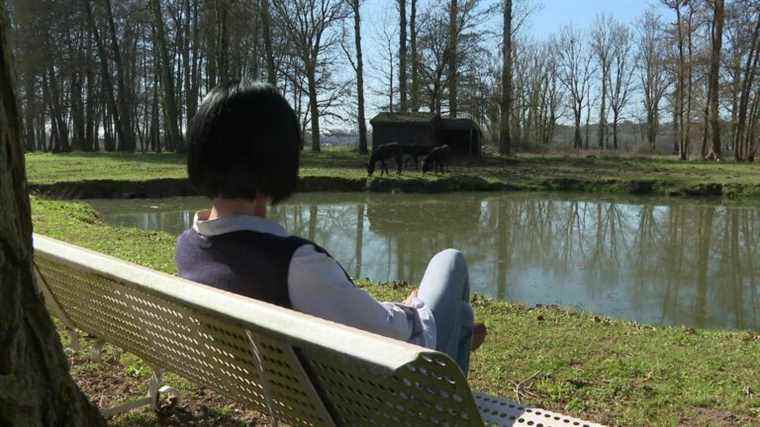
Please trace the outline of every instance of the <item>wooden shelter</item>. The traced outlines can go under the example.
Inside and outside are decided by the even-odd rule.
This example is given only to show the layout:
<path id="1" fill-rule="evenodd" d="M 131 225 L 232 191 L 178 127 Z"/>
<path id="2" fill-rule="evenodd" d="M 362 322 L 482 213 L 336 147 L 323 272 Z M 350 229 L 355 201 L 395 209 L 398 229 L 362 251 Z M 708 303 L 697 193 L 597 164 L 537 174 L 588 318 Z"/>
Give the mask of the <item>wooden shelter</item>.
<path id="1" fill-rule="evenodd" d="M 445 144 L 450 146 L 455 156 L 472 156 L 479 157 L 481 153 L 481 145 L 482 133 L 478 125 L 472 119 L 456 118 L 443 118 L 439 115 L 419 112 L 413 113 L 394 113 L 382 112 L 369 121 L 373 128 L 373 149 L 382 145 L 393 142 L 397 142 L 403 145 L 412 145 L 432 147 Z"/>

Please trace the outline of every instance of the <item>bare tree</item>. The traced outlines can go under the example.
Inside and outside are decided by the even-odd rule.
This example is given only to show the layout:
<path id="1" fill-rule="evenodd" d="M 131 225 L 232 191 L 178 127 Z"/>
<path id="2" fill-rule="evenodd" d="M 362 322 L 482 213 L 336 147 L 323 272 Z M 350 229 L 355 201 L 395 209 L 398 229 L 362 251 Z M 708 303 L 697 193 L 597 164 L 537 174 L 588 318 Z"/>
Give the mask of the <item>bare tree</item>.
<path id="1" fill-rule="evenodd" d="M 380 53 L 378 56 L 369 58 L 369 65 L 372 70 L 372 78 L 379 83 L 373 87 L 372 93 L 380 99 L 385 99 L 380 109 L 390 112 L 395 111 L 394 102 L 394 96 L 399 91 L 396 86 L 397 52 L 397 34 L 398 26 L 389 24 L 392 19 L 395 24 L 395 18 L 391 18 L 390 14 L 386 13 L 382 18 L 382 24 L 377 27 L 377 31 L 372 34 L 373 40 L 376 45 L 380 47 Z"/>
<path id="2" fill-rule="evenodd" d="M 592 62 L 593 57 L 585 47 L 585 38 L 581 32 L 572 26 L 564 26 L 560 32 L 556 47 L 559 67 L 558 77 L 570 96 L 569 100 L 574 116 L 575 129 L 574 134 L 574 148 L 582 149 L 581 124 L 581 119 L 585 103 L 588 102 L 587 93 L 593 73 Z"/>
<path id="3" fill-rule="evenodd" d="M 638 68 L 640 81 L 643 92 L 643 101 L 646 112 L 647 128 L 647 138 L 650 149 L 654 153 L 659 126 L 660 103 L 671 82 L 668 78 L 665 70 L 666 58 L 666 47 L 662 35 L 662 21 L 654 8 L 649 8 L 639 19 L 637 25 L 639 35 L 638 40 L 639 47 L 638 54 Z"/>
<path id="4" fill-rule="evenodd" d="M 446 25 L 446 20 L 437 8 L 429 6 L 422 17 L 420 24 L 419 46 L 420 50 L 420 71 L 425 82 L 423 86 L 423 95 L 431 112 L 439 115 L 442 111 L 442 103 L 444 95 L 444 76 L 447 65 L 447 54 L 449 47 L 448 34 L 439 30 Z"/>
<path id="5" fill-rule="evenodd" d="M 361 0 L 347 0 L 352 10 L 354 18 L 354 36 L 356 60 L 352 60 L 351 55 L 347 53 L 347 56 L 356 75 L 357 89 L 357 119 L 359 130 L 359 152 L 365 155 L 368 151 L 367 142 L 367 135 L 365 111 L 364 86 L 364 75 L 361 36 L 361 17 L 360 12 Z"/>
<path id="6" fill-rule="evenodd" d="M 104 0 L 104 7 L 108 24 L 111 46 L 116 73 L 117 86 L 118 90 L 118 103 L 120 123 L 123 129 L 121 133 L 118 148 L 119 151 L 133 152 L 136 148 L 129 105 L 125 76 L 126 73 L 122 61 L 122 54 L 118 42 L 112 9 L 110 0 Z"/>
<path id="7" fill-rule="evenodd" d="M 511 138 L 510 119 L 513 108 L 512 67 L 513 63 L 512 58 L 512 0 L 505 0 L 503 6 L 502 59 L 503 63 L 502 82 L 501 122 L 499 144 L 499 152 L 503 155 L 511 155 Z"/>
<path id="8" fill-rule="evenodd" d="M 91 32 L 97 45 L 101 67 L 101 77 L 103 80 L 103 88 L 105 92 L 105 97 L 112 114 L 119 140 L 125 140 L 129 131 L 123 124 L 119 113 L 121 109 L 117 107 L 116 97 L 113 92 L 112 76 L 105 45 L 98 29 L 92 6 L 92 0 L 82 0 Z"/>
<path id="9" fill-rule="evenodd" d="M 397 0 L 399 11 L 399 66 L 399 86 L 398 84 L 400 100 L 399 108 L 401 112 L 407 112 L 408 108 L 407 103 L 407 31 L 406 8 L 406 0 Z"/>
<path id="10" fill-rule="evenodd" d="M 681 9 L 682 5 L 689 1 L 679 0 L 661 0 L 666 6 L 674 10 L 676 14 L 676 20 L 675 24 L 676 30 L 676 39 L 678 48 L 677 77 L 677 83 L 675 99 L 675 114 L 678 125 L 677 132 L 678 150 L 681 160 L 688 160 L 688 135 L 690 119 L 684 115 L 685 80 L 686 68 L 686 62 L 684 48 L 685 39 Z"/>
<path id="11" fill-rule="evenodd" d="M 630 99 L 631 85 L 633 74 L 631 56 L 631 51 L 632 47 L 630 29 L 624 24 L 618 23 L 614 23 L 611 28 L 611 42 L 610 71 L 608 75 L 608 84 L 610 89 L 609 96 L 610 106 L 613 112 L 613 146 L 616 151 L 619 147 L 618 142 L 618 127 L 621 114 Z"/>
<path id="12" fill-rule="evenodd" d="M 271 0 L 261 0 L 260 8 L 262 27 L 262 33 L 264 45 L 267 70 L 267 80 L 271 85 L 276 86 L 277 84 L 277 78 L 275 65 L 274 52 L 271 31 L 271 17 L 269 4 Z"/>
<path id="13" fill-rule="evenodd" d="M 458 101 L 457 97 L 458 81 L 458 44 L 460 31 L 459 24 L 459 0 L 449 0 L 449 10 L 448 41 L 449 43 L 446 57 L 448 65 L 448 79 L 449 101 L 449 116 L 456 117 L 458 113 Z"/>
<path id="14" fill-rule="evenodd" d="M 710 114 L 710 124 L 712 131 L 712 151 L 716 160 L 720 160 L 722 153 L 720 134 L 719 101 L 720 97 L 719 88 L 719 80 L 724 20 L 725 22 L 725 7 L 724 0 L 713 0 L 710 2 L 713 9 L 713 22 L 711 28 L 711 39 L 712 43 L 709 80 L 709 95 L 708 95 Z"/>
<path id="15" fill-rule="evenodd" d="M 612 17 L 603 14 L 596 17 L 592 31 L 592 48 L 601 73 L 601 85 L 600 103 L 598 130 L 598 144 L 599 148 L 604 149 L 606 145 L 607 139 L 606 133 L 607 129 L 607 116 L 606 99 L 608 95 L 608 85 L 611 62 L 612 29 L 616 24 Z"/>
<path id="16" fill-rule="evenodd" d="M 331 30 L 334 25 L 347 17 L 348 13 L 343 0 L 271 0 L 273 9 L 277 12 L 277 25 L 279 29 L 289 35 L 292 52 L 299 60 L 307 81 L 307 87 L 311 128 L 311 139 L 312 151 L 319 152 L 321 148 L 320 143 L 320 112 L 318 96 L 318 87 L 321 81 L 326 82 L 327 65 L 323 59 L 325 55 L 339 43 L 340 34 Z"/>
<path id="17" fill-rule="evenodd" d="M 735 42 L 740 50 L 736 60 L 737 64 L 734 74 L 734 84 L 736 92 L 734 105 L 736 126 L 733 139 L 737 161 L 753 161 L 756 153 L 753 144 L 750 124 L 753 116 L 751 108 L 752 89 L 760 64 L 760 6 L 755 2 L 745 2 L 748 4 L 740 4 L 740 9 L 733 11 L 737 18 L 735 23 L 742 26 L 741 34 Z"/>
<path id="18" fill-rule="evenodd" d="M 162 97 L 164 110 L 164 122 L 167 134 L 168 143 L 167 146 L 180 152 L 184 151 L 184 144 L 182 136 L 179 130 L 179 115 L 177 106 L 174 79 L 172 74 L 168 43 L 166 39 L 166 32 L 163 17 L 159 0 L 150 0 L 155 29 L 155 37 L 157 48 L 157 57 L 159 68 L 160 81 L 164 92 Z"/>
<path id="19" fill-rule="evenodd" d="M 411 89 L 410 94 L 411 110 L 415 112 L 419 110 L 420 102 L 419 56 L 417 46 L 417 36 L 418 32 L 417 23 L 417 0 L 410 0 L 411 5 L 410 20 L 410 42 L 411 82 Z"/>

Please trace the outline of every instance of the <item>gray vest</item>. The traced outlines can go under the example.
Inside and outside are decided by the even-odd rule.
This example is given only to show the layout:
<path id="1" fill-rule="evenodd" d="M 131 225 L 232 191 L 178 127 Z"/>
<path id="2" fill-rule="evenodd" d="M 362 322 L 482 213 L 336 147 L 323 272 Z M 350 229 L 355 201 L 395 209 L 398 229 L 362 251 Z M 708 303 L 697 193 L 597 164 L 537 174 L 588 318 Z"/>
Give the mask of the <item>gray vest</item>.
<path id="1" fill-rule="evenodd" d="M 202 236 L 192 229 L 188 229 L 178 237 L 176 248 L 176 262 L 179 276 L 183 278 L 237 294 L 271 303 L 288 308 L 292 308 L 288 290 L 288 275 L 291 258 L 297 249 L 306 244 L 314 245 L 317 251 L 330 256 L 325 250 L 309 240 L 294 236 L 282 237 L 271 234 L 245 230 L 232 232 L 214 236 Z"/>

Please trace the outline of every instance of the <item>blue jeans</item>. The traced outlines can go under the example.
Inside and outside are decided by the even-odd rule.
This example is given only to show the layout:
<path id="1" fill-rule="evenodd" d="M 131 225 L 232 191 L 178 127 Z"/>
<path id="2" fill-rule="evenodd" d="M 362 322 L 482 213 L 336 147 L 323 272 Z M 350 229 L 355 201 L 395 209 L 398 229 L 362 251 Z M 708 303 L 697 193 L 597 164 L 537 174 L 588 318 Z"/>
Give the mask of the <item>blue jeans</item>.
<path id="1" fill-rule="evenodd" d="M 453 249 L 447 249 L 435 255 L 428 264 L 417 295 L 432 311 L 435 319 L 437 330 L 437 350 L 446 353 L 455 361 L 466 376 L 468 372 L 474 317 L 469 301 L 469 280 L 467 267 L 464 257 L 461 252 Z"/>

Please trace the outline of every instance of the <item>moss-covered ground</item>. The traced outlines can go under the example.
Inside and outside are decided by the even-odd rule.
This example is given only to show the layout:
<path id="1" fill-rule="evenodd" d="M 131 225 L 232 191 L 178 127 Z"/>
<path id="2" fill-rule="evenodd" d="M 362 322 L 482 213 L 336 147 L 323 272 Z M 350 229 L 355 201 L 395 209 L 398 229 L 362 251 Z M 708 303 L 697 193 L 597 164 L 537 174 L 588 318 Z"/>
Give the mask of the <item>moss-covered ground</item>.
<path id="1" fill-rule="evenodd" d="M 668 158 L 643 158 L 612 156 L 545 156 L 523 155 L 512 158 L 488 157 L 474 161 L 457 161 L 451 168 L 451 173 L 444 175 L 424 174 L 414 171 L 406 171 L 400 176 L 367 178 L 365 166 L 367 158 L 349 150 L 331 150 L 320 153 L 303 152 L 302 173 L 302 190 L 391 191 L 426 192 L 482 190 L 575 191 L 602 193 L 628 193 L 685 196 L 720 196 L 732 198 L 760 197 L 760 167 L 754 164 L 722 163 L 694 161 L 684 162 Z M 113 196 L 182 195 L 189 191 L 187 186 L 175 185 L 186 180 L 185 156 L 174 154 L 133 154 L 99 153 L 39 154 L 27 154 L 27 173 L 32 189 L 43 194 L 67 197 L 104 197 L 110 191 Z M 158 182 L 159 189 L 146 188 L 145 182 Z"/>
<path id="2" fill-rule="evenodd" d="M 678 327 L 652 327 L 549 307 L 532 308 L 474 296 L 473 301 L 478 319 L 486 323 L 490 332 L 485 344 L 473 357 L 469 378 L 472 388 L 594 421 L 616 425 L 760 425 L 760 332 L 696 330 Z M 162 271 L 174 273 L 174 238 L 165 232 L 149 232 L 106 225 L 88 204 L 54 201 L 33 198 L 33 217 L 35 231 Z M 185 400 L 158 413 L 142 410 L 114 419 L 114 425 L 244 425 L 261 421 L 256 414 L 208 390 L 197 387 L 177 377 L 169 376 L 169 380 L 185 393 Z M 107 345 L 103 363 L 91 362 L 81 353 L 71 356 L 72 371 L 80 386 L 96 401 L 115 402 L 144 391 L 143 383 L 151 371 L 140 359 Z M 410 291 L 406 285 L 364 283 L 360 284 L 379 299 L 400 300 Z M 32 179 L 35 179 L 35 160 L 31 161 Z"/>

